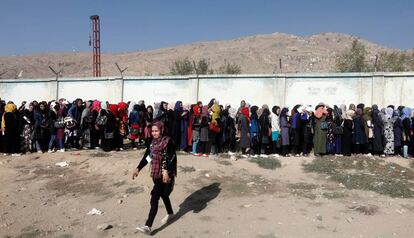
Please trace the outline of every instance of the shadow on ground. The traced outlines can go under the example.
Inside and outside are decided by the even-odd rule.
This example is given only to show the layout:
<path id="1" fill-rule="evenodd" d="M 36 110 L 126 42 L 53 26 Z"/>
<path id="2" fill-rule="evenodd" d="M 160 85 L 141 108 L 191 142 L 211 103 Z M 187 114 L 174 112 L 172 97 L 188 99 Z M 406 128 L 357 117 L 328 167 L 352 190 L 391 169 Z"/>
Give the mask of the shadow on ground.
<path id="1" fill-rule="evenodd" d="M 174 220 L 152 231 L 152 235 L 154 235 L 161 231 L 178 220 L 182 217 L 189 212 L 193 211 L 193 213 L 198 213 L 207 207 L 207 203 L 216 198 L 219 194 L 221 192 L 220 183 L 213 183 L 200 189 L 194 192 L 185 199 L 179 206 L 180 207 L 178 211 L 175 215 Z"/>

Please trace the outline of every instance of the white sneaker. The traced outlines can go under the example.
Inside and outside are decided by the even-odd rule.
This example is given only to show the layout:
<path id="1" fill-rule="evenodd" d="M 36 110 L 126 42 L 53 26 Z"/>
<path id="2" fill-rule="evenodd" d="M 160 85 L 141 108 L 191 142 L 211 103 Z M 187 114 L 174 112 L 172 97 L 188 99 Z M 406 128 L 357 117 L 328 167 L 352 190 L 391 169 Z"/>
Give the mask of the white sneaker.
<path id="1" fill-rule="evenodd" d="M 118 150 L 122 151 L 125 149 L 121 148 Z"/>
<path id="2" fill-rule="evenodd" d="M 141 226 L 136 227 L 136 230 L 145 234 L 146 234 L 150 235 L 151 233 L 151 228 L 145 225 Z"/>
<path id="3" fill-rule="evenodd" d="M 264 158 L 268 158 L 268 155 L 264 154 L 261 154 L 260 157 Z"/>
<path id="4" fill-rule="evenodd" d="M 19 153 L 15 153 L 10 156 L 14 157 L 18 157 L 22 155 Z"/>
<path id="5" fill-rule="evenodd" d="M 248 158 L 248 155 L 243 154 L 242 157 L 244 158 Z"/>
<path id="6" fill-rule="evenodd" d="M 60 149 L 59 152 L 65 152 L 65 149 Z"/>
<path id="7" fill-rule="evenodd" d="M 371 153 L 369 153 L 365 155 L 365 156 L 369 157 L 373 155 Z"/>
<path id="8" fill-rule="evenodd" d="M 258 158 L 258 155 L 256 154 L 251 157 L 255 158 Z"/>
<path id="9" fill-rule="evenodd" d="M 170 214 L 166 215 L 161 221 L 161 224 L 165 224 L 171 222 L 174 218 L 174 214 Z"/>
<path id="10" fill-rule="evenodd" d="M 52 150 L 48 150 L 48 153 L 54 153 L 54 151 Z"/>
<path id="11" fill-rule="evenodd" d="M 133 150 L 137 150 L 136 146 L 134 149 L 133 147 Z"/>
<path id="12" fill-rule="evenodd" d="M 40 150 L 39 150 L 36 152 L 42 154 L 44 152 Z"/>
<path id="13" fill-rule="evenodd" d="M 235 153 L 230 151 L 229 150 L 228 155 L 233 156 L 231 155 L 235 155 Z"/>
<path id="14" fill-rule="evenodd" d="M 274 154 L 271 156 L 278 158 L 281 156 L 278 154 Z"/>

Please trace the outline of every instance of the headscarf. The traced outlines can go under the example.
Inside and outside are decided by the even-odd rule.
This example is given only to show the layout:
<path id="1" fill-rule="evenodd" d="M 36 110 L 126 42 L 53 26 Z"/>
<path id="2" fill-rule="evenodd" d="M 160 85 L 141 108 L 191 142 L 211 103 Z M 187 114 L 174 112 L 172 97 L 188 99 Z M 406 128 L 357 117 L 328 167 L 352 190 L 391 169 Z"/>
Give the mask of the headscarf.
<path id="1" fill-rule="evenodd" d="M 279 106 L 274 106 L 272 107 L 272 111 L 276 116 L 277 114 L 277 110 L 281 109 L 280 108 Z"/>
<path id="2" fill-rule="evenodd" d="M 235 118 L 237 114 L 237 110 L 234 108 L 231 107 L 228 109 L 230 117 Z"/>
<path id="3" fill-rule="evenodd" d="M 1 127 L 3 130 L 6 126 L 5 123 L 5 119 L 4 117 L 6 113 L 15 113 L 17 109 L 17 106 L 16 105 L 12 103 L 9 103 L 5 105 L 5 113 L 3 113 L 2 118 Z"/>
<path id="4" fill-rule="evenodd" d="M 384 115 L 387 120 L 390 120 L 393 116 L 394 112 L 393 108 L 389 107 L 388 106 L 385 110 L 385 115 Z"/>
<path id="5" fill-rule="evenodd" d="M 85 109 L 82 111 L 81 120 L 81 124 L 83 124 L 83 121 L 85 117 L 88 117 L 92 115 L 92 110 L 91 112 L 92 105 L 92 101 L 87 101 L 85 105 L 86 105 Z"/>
<path id="6" fill-rule="evenodd" d="M 128 111 L 131 112 L 134 110 L 135 105 L 137 105 L 135 101 L 133 101 L 129 103 Z"/>
<path id="7" fill-rule="evenodd" d="M 212 112 L 213 112 L 212 117 L 212 122 L 215 123 L 217 122 L 217 118 L 218 120 L 220 116 L 220 107 L 215 101 L 211 108 Z"/>
<path id="8" fill-rule="evenodd" d="M 288 110 L 289 109 L 285 107 L 281 110 L 280 117 L 280 118 L 285 117 L 287 117 Z"/>
<path id="9" fill-rule="evenodd" d="M 401 120 L 404 120 L 406 118 L 410 118 L 413 110 L 412 109 L 408 107 L 404 107 L 402 110 L 402 113 Z"/>
<path id="10" fill-rule="evenodd" d="M 256 106 L 252 106 L 250 109 L 251 116 L 250 114 L 250 116 L 251 120 L 256 119 L 256 120 L 258 119 L 257 110 L 258 112 L 258 107 Z"/>
<path id="11" fill-rule="evenodd" d="M 109 106 L 109 110 L 116 118 L 118 115 L 118 105 L 114 104 L 112 104 Z"/>
<path id="12" fill-rule="evenodd" d="M 181 113 L 183 111 L 182 102 L 183 101 L 177 101 L 175 104 L 174 111 Z"/>
<path id="13" fill-rule="evenodd" d="M 363 117 L 365 121 L 372 121 L 372 109 L 369 107 L 365 107 L 364 109 L 364 113 Z"/>
<path id="14" fill-rule="evenodd" d="M 194 105 L 192 109 L 193 113 L 193 114 L 195 117 L 199 117 L 201 114 L 200 110 L 200 106 L 197 104 L 195 105 Z"/>
<path id="15" fill-rule="evenodd" d="M 118 105 L 119 115 L 122 121 L 125 122 L 126 122 L 128 117 L 128 113 L 127 108 L 128 110 L 128 104 L 124 102 L 122 102 L 118 103 Z"/>
<path id="16" fill-rule="evenodd" d="M 349 110 L 357 111 L 356 110 L 355 104 L 350 104 L 349 106 Z"/>
<path id="17" fill-rule="evenodd" d="M 161 178 L 162 174 L 161 175 L 161 170 L 163 155 L 162 155 L 166 148 L 170 140 L 170 138 L 166 136 L 162 136 L 164 129 L 164 125 L 162 122 L 158 121 L 152 124 L 152 126 L 154 126 L 158 128 L 160 132 L 160 137 L 156 139 L 154 137 L 153 139 L 150 146 L 150 150 L 152 158 L 151 163 L 151 177 L 155 179 Z"/>
<path id="18" fill-rule="evenodd" d="M 92 111 L 95 111 L 99 113 L 99 112 L 101 108 L 101 102 L 97 100 L 95 100 L 94 102 L 93 100 L 92 107 Z"/>
<path id="19" fill-rule="evenodd" d="M 353 120 L 354 114 L 355 116 L 355 111 L 351 110 L 347 110 L 349 111 L 346 111 L 344 120 L 345 119 L 348 120 Z"/>

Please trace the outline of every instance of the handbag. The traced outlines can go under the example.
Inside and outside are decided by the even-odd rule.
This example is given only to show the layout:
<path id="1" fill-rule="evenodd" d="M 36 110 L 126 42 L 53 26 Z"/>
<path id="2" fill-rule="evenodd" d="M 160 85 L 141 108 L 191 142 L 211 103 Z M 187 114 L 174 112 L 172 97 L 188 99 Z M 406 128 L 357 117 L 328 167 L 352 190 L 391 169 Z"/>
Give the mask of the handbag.
<path id="1" fill-rule="evenodd" d="M 105 132 L 104 134 L 104 138 L 107 139 L 113 139 L 114 137 L 114 132 Z"/>
<path id="2" fill-rule="evenodd" d="M 98 116 L 96 120 L 96 125 L 101 126 L 103 126 L 107 124 L 107 117 L 105 116 Z"/>
<path id="3" fill-rule="evenodd" d="M 220 128 L 216 123 L 210 123 L 209 128 L 211 131 L 215 133 L 219 133 L 221 129 Z"/>
<path id="4" fill-rule="evenodd" d="M 63 119 L 59 119 L 55 121 L 54 124 L 54 128 L 59 129 L 65 128 L 65 123 Z"/>
<path id="5" fill-rule="evenodd" d="M 334 123 L 333 134 L 340 135 L 342 135 L 344 131 L 343 130 L 343 123 L 339 126 Z"/>

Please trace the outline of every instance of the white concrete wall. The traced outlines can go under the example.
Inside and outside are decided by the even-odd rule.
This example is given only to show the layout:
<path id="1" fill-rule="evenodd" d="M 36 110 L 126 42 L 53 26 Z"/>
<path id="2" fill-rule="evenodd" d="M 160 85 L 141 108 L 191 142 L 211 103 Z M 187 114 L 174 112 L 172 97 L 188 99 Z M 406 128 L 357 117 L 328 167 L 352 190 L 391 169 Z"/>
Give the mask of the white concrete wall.
<path id="1" fill-rule="evenodd" d="M 221 104 L 230 104 L 236 108 L 243 99 L 253 105 L 285 105 L 291 107 L 297 104 L 306 104 L 315 105 L 322 102 L 332 105 L 337 104 L 364 103 L 368 105 L 374 103 L 382 107 L 390 104 L 414 106 L 414 72 L 405 72 L 401 73 L 368 73 L 328 74 L 287 74 L 265 75 L 205 75 L 198 78 L 194 76 L 127 77 L 123 79 L 112 77 L 90 78 L 62 78 L 57 81 L 53 79 L 32 79 L 0 80 L 0 97 L 6 101 L 11 100 L 18 104 L 24 100 L 50 100 L 62 97 L 72 101 L 77 98 L 90 99 L 96 99 L 113 102 L 145 100 L 146 104 L 162 101 L 173 102 L 180 100 L 186 103 L 194 103 L 198 100 L 208 103 L 212 98 L 218 99 Z"/>

